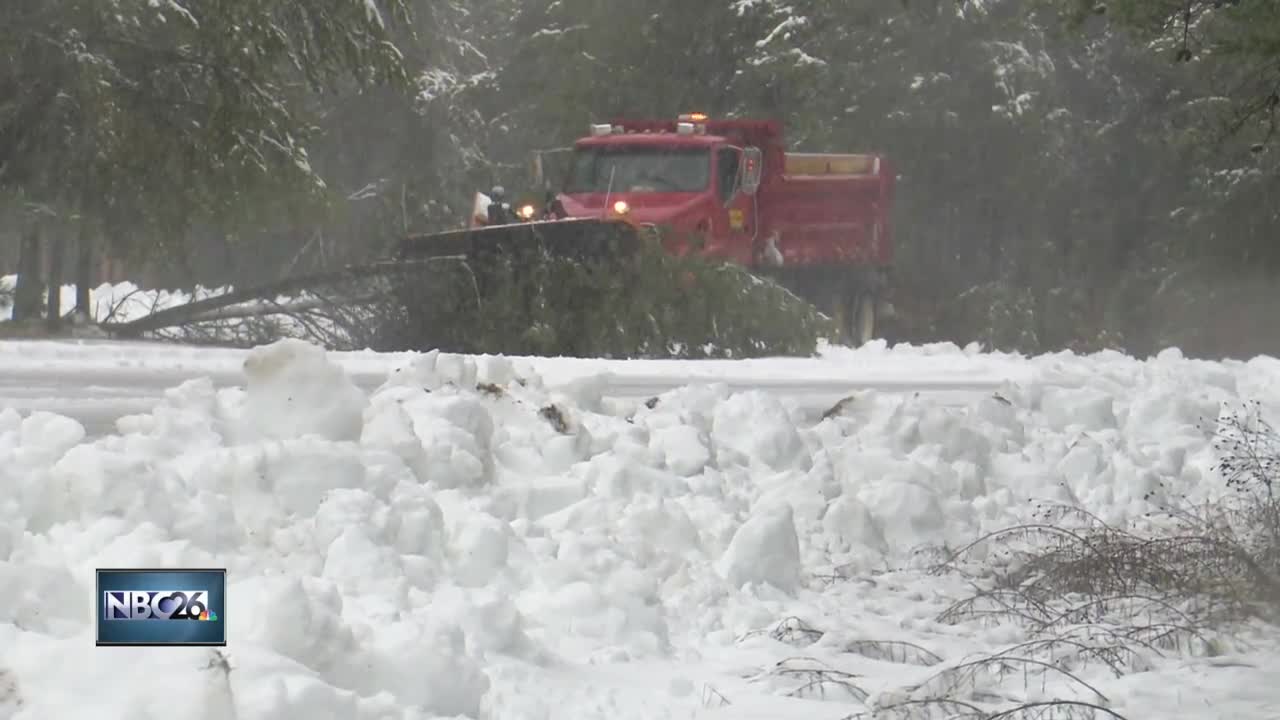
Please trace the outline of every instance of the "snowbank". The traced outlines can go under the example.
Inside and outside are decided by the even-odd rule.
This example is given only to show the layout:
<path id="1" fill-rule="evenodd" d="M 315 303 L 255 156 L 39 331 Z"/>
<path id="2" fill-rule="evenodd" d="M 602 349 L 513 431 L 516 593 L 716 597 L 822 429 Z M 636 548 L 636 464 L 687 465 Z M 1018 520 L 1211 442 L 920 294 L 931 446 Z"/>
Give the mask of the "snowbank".
<path id="1" fill-rule="evenodd" d="M 1217 493 L 1209 430 L 1223 403 L 1247 397 L 1280 407 L 1280 363 L 1270 360 L 1228 364 L 1189 362 L 1173 353 L 1145 362 L 1111 354 L 1002 360 L 1034 368 L 1035 382 L 1010 384 L 995 395 L 959 407 L 921 396 L 864 391 L 816 426 L 775 396 L 713 384 L 676 389 L 624 413 L 609 412 L 597 381 L 555 390 L 520 362 L 429 353 L 411 358 L 371 395 L 359 390 L 330 353 L 287 340 L 242 356 L 246 387 L 217 389 L 207 378 L 172 388 L 155 412 L 120 420 L 118 434 L 88 442 L 74 419 L 0 410 L 0 700 L 0 717 L 401 718 L 619 718 L 688 717 L 701 709 L 722 717 L 843 717 L 865 708 L 857 698 L 800 699 L 780 684 L 746 679 L 797 653 L 782 640 L 746 636 L 797 614 L 854 637 L 912 642 L 952 659 L 1012 641 L 1006 631 L 943 627 L 932 620 L 953 584 L 883 569 L 908 565 L 922 544 L 954 544 L 1029 516 L 1038 498 L 1075 503 L 1113 522 L 1139 516 L 1158 500 Z M 226 566 L 231 617 L 227 672 L 201 650 L 92 648 L 92 570 L 104 566 Z M 1115 679 L 1100 671 L 1088 676 L 1132 717 L 1210 717 L 1156 692 L 1190 677 L 1232 717 L 1255 717 L 1268 698 L 1215 687 L 1230 673 L 1240 687 L 1260 687 L 1257 673 L 1171 663 L 1159 673 Z M 960 364 L 973 352 L 942 347 L 848 352 L 849 362 L 876 356 L 906 367 L 926 356 Z M 888 688 L 919 668 L 866 660 L 855 668 L 871 687 Z M 838 566 L 863 580 L 833 587 L 822 578 Z M 21 700 L 6 716 L 5 693 Z"/>

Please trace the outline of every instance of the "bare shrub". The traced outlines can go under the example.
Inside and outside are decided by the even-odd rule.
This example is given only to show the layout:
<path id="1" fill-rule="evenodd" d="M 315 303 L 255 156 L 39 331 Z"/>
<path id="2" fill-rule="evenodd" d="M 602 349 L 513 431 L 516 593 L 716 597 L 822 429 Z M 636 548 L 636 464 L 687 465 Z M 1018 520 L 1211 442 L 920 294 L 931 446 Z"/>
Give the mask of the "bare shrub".
<path id="1" fill-rule="evenodd" d="M 870 712 L 848 716 L 845 720 L 948 720 L 1107 720 L 1126 720 L 1123 716 L 1104 706 L 1078 701 L 1056 701 L 1029 703 L 998 712 L 991 712 L 972 704 L 953 700 L 933 700 L 908 701 L 878 708 Z"/>
<path id="2" fill-rule="evenodd" d="M 764 683 L 782 691 L 786 696 L 806 699 L 827 700 L 839 702 L 865 702 L 870 695 L 854 681 L 860 676 L 828 666 L 820 660 L 807 657 L 786 658 L 749 679 L 753 682 Z"/>
<path id="3" fill-rule="evenodd" d="M 995 653 L 949 665 L 920 682 L 885 693 L 867 710 L 847 717 L 886 720 L 1066 720 L 1123 718 L 1099 689 L 1082 678 L 1084 669 L 1099 665 L 1115 678 L 1151 669 L 1154 660 L 1171 653 L 1217 654 L 1223 638 L 1237 623 L 1253 619 L 1280 621 L 1280 503 L 1275 495 L 1280 464 L 1280 434 L 1261 418 L 1257 402 L 1218 418 L 1214 445 L 1219 460 L 1214 469 L 1226 483 L 1226 496 L 1201 506 L 1160 508 L 1132 527 L 1117 527 L 1078 507 L 1052 504 L 1039 506 L 1031 522 L 990 533 L 943 557 L 934 568 L 935 573 L 959 573 L 968 579 L 975 591 L 941 611 L 937 619 L 944 623 L 1017 624 L 1027 629 L 1028 640 Z M 1032 703 L 1011 681 L 1028 690 L 1034 682 L 1042 695 L 1051 682 L 1058 697 Z"/>
<path id="4" fill-rule="evenodd" d="M 830 645 L 825 649 L 883 661 L 929 667 L 946 665 L 918 683 L 896 689 L 873 701 L 870 694 L 858 683 L 859 677 L 812 657 L 790 657 L 747 677 L 750 682 L 765 685 L 782 696 L 867 705 L 871 708 L 845 718 L 904 720 L 1022 718 L 1050 719 L 1125 718 L 1107 707 L 1111 700 L 1077 673 L 1091 665 L 1103 665 L 1116 677 L 1150 668 L 1141 650 L 1160 651 L 1136 628 L 1133 633 L 1102 626 L 1080 626 L 1053 637 L 1036 638 L 993 654 L 947 664 L 944 658 L 925 648 L 907 642 L 858 639 Z M 796 617 L 787 617 L 770 628 L 748 632 L 743 638 L 764 636 L 795 646 L 812 646 L 827 634 Z M 1017 699 L 1018 686 L 1025 693 L 1034 685 L 1042 690 L 1052 681 L 1073 696 L 1050 702 L 1024 702 Z"/>
<path id="5" fill-rule="evenodd" d="M 1214 445 L 1219 457 L 1216 470 L 1236 493 L 1235 500 L 1220 519 L 1243 531 L 1236 533 L 1240 549 L 1256 582 L 1248 588 L 1257 596 L 1253 599 L 1275 613 L 1280 613 L 1280 499 L 1277 495 L 1277 479 L 1280 475 L 1280 433 L 1262 417 L 1260 404 L 1255 401 L 1242 410 L 1232 413 L 1220 422 Z"/>
<path id="6" fill-rule="evenodd" d="M 770 630 L 754 630 L 745 634 L 742 639 L 764 635 L 766 635 L 772 639 L 797 647 L 805 647 L 811 645 L 821 639 L 825 633 L 810 626 L 804 621 L 797 617 L 792 616 L 784 619 L 778 623 Z"/>
<path id="7" fill-rule="evenodd" d="M 704 685 L 701 698 L 703 708 L 708 709 L 721 708 L 732 704 L 728 698 L 718 690 L 710 685 Z"/>
<path id="8" fill-rule="evenodd" d="M 1218 501 L 1194 508 L 1163 508 L 1148 518 L 1153 529 L 1139 530 L 1113 527 L 1081 508 L 1062 505 L 1042 505 L 1035 521 L 987 534 L 952 554 L 937 570 L 965 572 L 976 564 L 984 575 L 975 594 L 952 605 L 938 618 L 945 622 L 1017 620 L 1041 634 L 1084 623 L 1116 622 L 1142 629 L 1152 644 L 1179 645 L 1188 640 L 1204 640 L 1205 629 L 1253 617 L 1280 619 L 1280 506 L 1275 495 L 1274 478 L 1280 462 L 1280 442 L 1273 428 L 1256 415 L 1256 407 L 1227 414 L 1220 422 L 1215 445 L 1220 460 L 1216 468 L 1233 492 Z M 983 556 L 981 562 L 972 562 L 976 552 Z"/>
<path id="9" fill-rule="evenodd" d="M 944 659 L 929 650 L 909 642 L 874 640 L 852 640 L 843 645 L 843 651 L 872 659 L 897 664 L 906 664 L 922 666 L 933 666 L 942 663 Z"/>

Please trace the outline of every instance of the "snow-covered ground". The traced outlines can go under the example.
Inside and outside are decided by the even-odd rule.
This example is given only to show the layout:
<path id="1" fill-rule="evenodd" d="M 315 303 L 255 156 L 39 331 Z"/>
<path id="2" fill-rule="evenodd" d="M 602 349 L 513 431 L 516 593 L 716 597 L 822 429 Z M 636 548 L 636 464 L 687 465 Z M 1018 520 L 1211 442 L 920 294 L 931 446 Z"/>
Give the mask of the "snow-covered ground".
<path id="1" fill-rule="evenodd" d="M 123 322 L 136 319 L 153 312 L 226 292 L 230 288 L 198 288 L 193 292 L 178 290 L 143 290 L 131 282 L 103 283 L 90 291 L 90 314 L 95 322 Z M 12 316 L 12 306 L 5 297 L 16 285 L 17 275 L 0 276 L 0 321 L 10 320 Z M 60 304 L 64 313 L 69 311 L 75 306 L 75 285 L 63 285 L 60 292 Z"/>
<path id="2" fill-rule="evenodd" d="M 288 718 L 845 718 L 978 654 L 998 652 L 1027 639 L 1020 626 L 943 623 L 937 615 L 971 590 L 959 577 L 928 575 L 914 551 L 925 544 L 956 544 L 1030 517 L 1037 498 L 1077 504 L 1114 523 L 1140 517 L 1156 502 L 1205 499 L 1222 491 L 1210 439 L 1222 404 L 1256 399 L 1269 414 L 1280 409 L 1280 361 L 1195 363 L 1170 352 L 1145 362 L 1115 354 L 1020 358 L 949 347 L 829 349 L 818 359 L 712 363 L 630 363 L 325 352 L 286 341 L 247 353 L 138 344 L 0 343 L 0 373 L 28 379 L 60 374 L 71 384 L 128 372 L 177 382 L 153 411 L 120 419 L 110 435 L 87 441 L 82 424 L 61 415 L 0 411 L 0 718 L 185 718 L 250 720 Z M 1119 678 L 1101 664 L 1076 671 L 1081 683 L 1022 674 L 978 678 L 958 699 L 1063 697 L 1107 705 L 1127 718 L 1280 718 L 1276 634 L 1263 628 L 1247 643 L 1228 642 L 1215 654 L 1152 654 Z M 229 673 L 211 666 L 208 649 L 93 648 L 94 567 L 228 567 Z M 801 418 L 793 398 L 747 386 L 841 376 L 891 383 L 921 379 L 1007 383 L 959 401 L 882 389 L 864 389 L 823 422 Z M 665 376 L 685 385 L 623 409 L 603 399 L 612 380 Z M 773 633 L 795 619 L 825 634 Z M 217 388 L 219 372 L 245 384 Z"/>

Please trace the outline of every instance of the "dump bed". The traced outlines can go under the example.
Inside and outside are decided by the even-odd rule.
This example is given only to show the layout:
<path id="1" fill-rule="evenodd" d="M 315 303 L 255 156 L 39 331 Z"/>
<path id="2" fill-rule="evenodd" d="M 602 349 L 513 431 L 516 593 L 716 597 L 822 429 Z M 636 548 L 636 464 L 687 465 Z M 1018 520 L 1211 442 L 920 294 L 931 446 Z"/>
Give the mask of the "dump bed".
<path id="1" fill-rule="evenodd" d="M 789 176 L 864 176 L 877 174 L 879 160 L 878 156 L 863 154 L 786 153 L 783 174 Z"/>
<path id="2" fill-rule="evenodd" d="M 760 197 L 763 230 L 767 236 L 777 232 L 777 244 L 786 265 L 841 264 L 886 266 L 892 262 L 891 210 L 894 176 L 887 159 L 873 154 L 783 153 L 782 172 L 770 174 L 762 186 Z"/>

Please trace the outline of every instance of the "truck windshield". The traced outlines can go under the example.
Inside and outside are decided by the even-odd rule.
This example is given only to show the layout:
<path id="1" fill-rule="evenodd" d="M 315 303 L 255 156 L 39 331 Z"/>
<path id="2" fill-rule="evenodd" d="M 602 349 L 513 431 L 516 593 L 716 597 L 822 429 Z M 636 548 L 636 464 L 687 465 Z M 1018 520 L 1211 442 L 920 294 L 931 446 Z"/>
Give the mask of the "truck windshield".
<path id="1" fill-rule="evenodd" d="M 565 189 L 567 193 L 639 192 L 701 192 L 707 188 L 710 180 L 710 151 L 706 148 L 638 147 L 633 146 L 582 147 L 575 150 Z"/>

